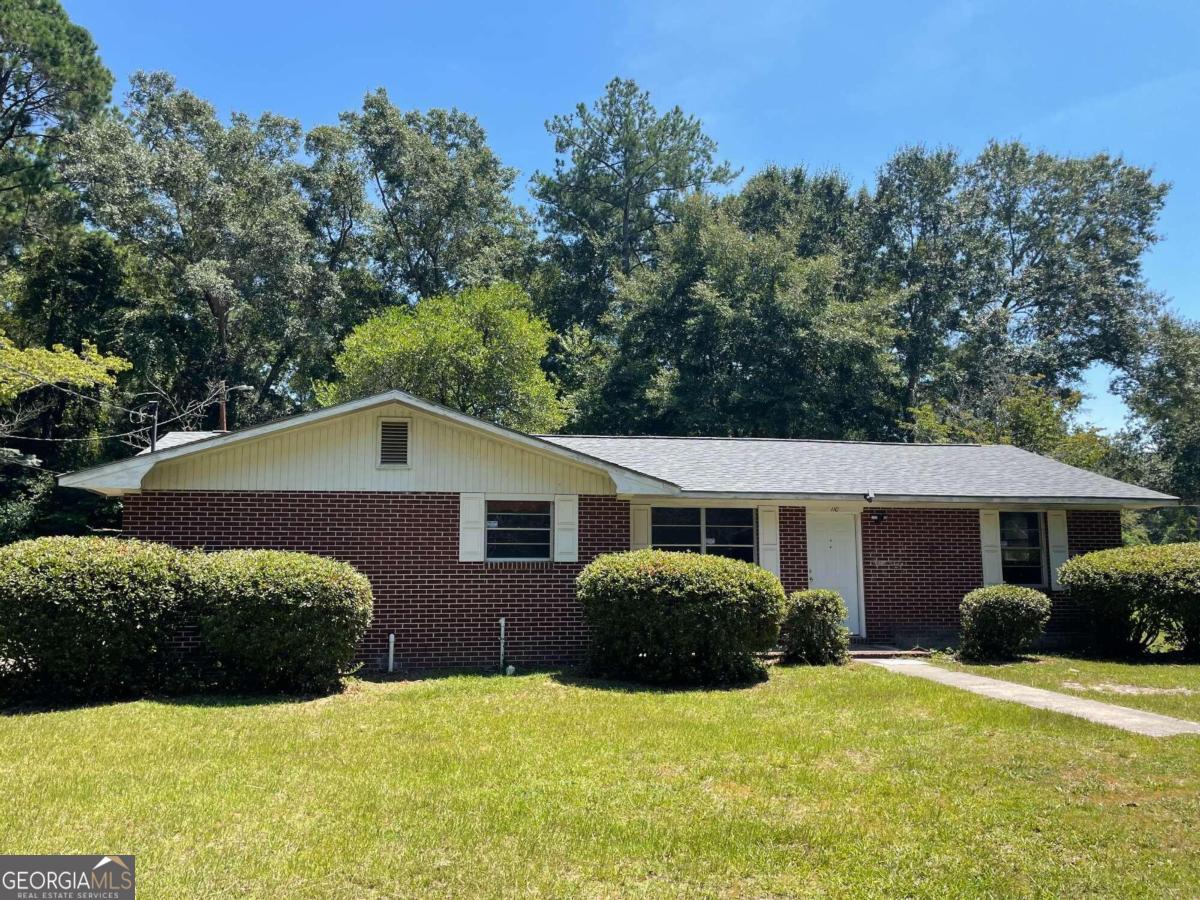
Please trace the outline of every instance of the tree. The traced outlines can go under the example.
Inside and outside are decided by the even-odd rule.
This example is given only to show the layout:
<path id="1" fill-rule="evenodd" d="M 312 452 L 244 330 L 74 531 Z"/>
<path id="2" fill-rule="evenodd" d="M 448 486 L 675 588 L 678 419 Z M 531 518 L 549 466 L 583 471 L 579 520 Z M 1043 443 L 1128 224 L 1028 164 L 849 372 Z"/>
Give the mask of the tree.
<path id="1" fill-rule="evenodd" d="M 392 104 L 383 88 L 366 95 L 361 112 L 344 114 L 341 121 L 356 143 L 362 166 L 380 204 L 378 215 L 372 217 L 373 245 L 382 280 L 397 296 L 413 300 L 517 275 L 525 265 L 533 234 L 523 213 L 508 199 L 517 171 L 504 166 L 488 145 L 485 132 L 475 118 L 456 110 L 402 111 Z"/>
<path id="2" fill-rule="evenodd" d="M 6 243 L 17 236 L 12 232 L 24 204 L 51 188 L 50 153 L 48 149 L 63 134 L 99 111 L 109 99 L 113 78 L 98 59 L 96 47 L 87 31 L 71 22 L 57 0 L 0 0 L 0 199 L 0 238 Z"/>
<path id="3" fill-rule="evenodd" d="M 82 194 L 88 216 L 126 246 L 135 247 L 148 260 L 159 283 L 160 327 L 155 336 L 168 390 L 180 403 L 205 397 L 213 380 L 250 384 L 255 390 L 250 420 L 296 407 L 309 391 L 301 364 L 328 359 L 333 349 L 330 324 L 339 314 L 339 283 L 327 266 L 320 264 L 310 231 L 305 227 L 306 205 L 296 186 L 299 128 L 296 122 L 267 113 L 255 121 L 236 113 L 226 127 L 209 104 L 176 86 L 170 75 L 137 73 L 132 79 L 126 118 L 114 114 L 96 120 L 72 138 L 66 172 Z"/>
<path id="4" fill-rule="evenodd" d="M 561 426 L 564 416 L 553 387 L 540 366 L 552 335 L 544 321 L 534 316 L 529 296 L 513 284 L 503 283 L 425 299 L 414 307 L 393 307 L 355 328 L 334 360 L 338 379 L 318 388 L 318 399 L 324 406 L 396 388 L 460 411 L 523 431 L 552 431 Z"/>
<path id="5" fill-rule="evenodd" d="M 617 300 L 627 312 L 596 404 L 579 409 L 582 428 L 623 433 L 699 434 L 786 437 L 874 437 L 890 429 L 891 411 L 886 405 L 894 372 L 888 352 L 893 335 L 887 324 L 891 311 L 887 296 L 847 297 L 839 294 L 840 262 L 834 255 L 799 257 L 788 243 L 770 235 L 750 235 L 737 226 L 736 204 L 719 204 L 699 195 L 680 204 L 678 223 L 663 233 L 659 261 L 623 281 Z"/>
<path id="6" fill-rule="evenodd" d="M 961 173 L 956 153 L 948 150 L 931 151 L 921 147 L 903 149 L 883 167 L 872 203 L 872 231 L 876 245 L 870 252 L 878 258 L 878 281 L 898 295 L 896 347 L 903 375 L 903 391 L 899 405 L 902 414 L 918 405 L 923 392 L 929 390 L 947 356 L 953 334 L 962 330 L 963 307 L 956 288 L 962 283 L 963 233 L 954 191 Z"/>
<path id="7" fill-rule="evenodd" d="M 1154 487 L 1180 496 L 1191 508 L 1161 511 L 1149 525 L 1156 539 L 1195 540 L 1200 537 L 1200 521 L 1197 517 L 1200 501 L 1200 324 L 1165 314 L 1158 319 L 1147 341 L 1146 349 L 1116 383 L 1134 418 L 1127 438 L 1138 450 L 1144 480 Z"/>
<path id="8" fill-rule="evenodd" d="M 98 385 L 111 386 L 115 384 L 115 374 L 127 370 L 130 366 L 125 360 L 103 354 L 91 342 L 85 342 L 81 353 L 75 353 L 59 344 L 50 349 L 34 348 L 19 348 L 0 331 L 0 404 L 11 404 L 20 394 L 46 384 L 67 385 L 78 388 L 86 388 Z"/>
<path id="9" fill-rule="evenodd" d="M 614 275 L 629 276 L 656 256 L 661 230 L 673 222 L 679 201 L 688 194 L 731 181 L 736 174 L 727 164 L 715 162 L 717 144 L 702 131 L 701 122 L 675 107 L 660 115 L 648 97 L 632 80 L 614 79 L 591 109 L 581 102 L 571 114 L 554 116 L 545 126 L 554 139 L 556 158 L 552 174 L 535 173 L 531 193 L 539 203 L 541 221 L 548 233 L 551 259 L 563 277 L 551 279 L 542 306 L 559 332 L 575 323 L 594 328 L 607 310 L 615 289 Z"/>
<path id="10" fill-rule="evenodd" d="M 1048 390 L 1036 379 L 1025 376 L 1012 377 L 1006 390 L 995 397 L 993 405 L 981 411 L 977 403 L 959 408 L 945 401 L 924 404 L 913 411 L 913 423 L 905 427 L 916 441 L 942 443 L 950 442 L 1008 444 L 1058 459 L 1071 465 L 1099 471 L 1104 469 L 1113 450 L 1112 445 L 1097 428 L 1079 423 L 1078 414 L 1084 398 L 1080 392 L 1071 392 L 1064 396 L 1053 390 Z"/>
<path id="11" fill-rule="evenodd" d="M 1011 344 L 1015 372 L 1041 377 L 1047 385 L 1062 387 L 1076 381 L 1088 365 L 1097 361 L 1120 367 L 1134 357 L 1158 300 L 1145 286 L 1140 266 L 1144 253 L 1159 239 L 1155 227 L 1169 186 L 1154 182 L 1151 171 L 1126 164 L 1121 158 L 1102 154 L 1081 158 L 1057 157 L 1045 152 L 1032 152 L 1021 143 L 992 143 L 964 170 L 960 201 L 966 234 L 963 294 L 968 332 L 999 333 Z"/>
<path id="12" fill-rule="evenodd" d="M 872 272 L 872 281 L 900 292 L 897 349 L 906 378 L 900 404 L 909 423 L 920 405 L 945 401 L 959 408 L 974 400 L 992 407 L 1015 378 L 1032 377 L 1065 400 L 1087 366 L 1096 361 L 1119 366 L 1132 357 L 1158 301 L 1141 278 L 1141 258 L 1157 238 L 1155 226 L 1168 187 L 1153 181 L 1152 173 L 1103 154 L 1085 158 L 1058 157 L 1013 143 L 992 143 L 974 161 L 962 162 L 954 151 L 911 148 L 901 151 L 882 170 L 869 205 L 869 239 L 861 244 L 857 265 Z"/>

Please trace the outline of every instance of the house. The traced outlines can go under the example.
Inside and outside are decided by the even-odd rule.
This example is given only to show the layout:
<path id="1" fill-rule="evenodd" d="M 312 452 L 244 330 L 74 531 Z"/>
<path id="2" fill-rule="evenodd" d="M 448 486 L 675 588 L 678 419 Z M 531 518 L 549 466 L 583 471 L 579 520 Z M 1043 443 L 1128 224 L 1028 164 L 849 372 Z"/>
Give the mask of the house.
<path id="1" fill-rule="evenodd" d="M 734 556 L 778 573 L 788 591 L 813 586 L 836 588 L 847 602 L 851 632 L 870 641 L 911 642 L 945 637 L 956 629 L 962 595 L 983 584 L 1010 582 L 1057 591 L 1056 569 L 1069 556 L 1121 543 L 1120 510 L 1171 505 L 1177 498 L 1097 475 L 1010 446 L 909 444 L 765 439 L 532 435 L 519 433 L 396 391 L 231 433 L 172 433 L 152 452 L 60 477 L 60 484 L 124 498 L 124 532 L 140 538 L 208 549 L 262 547 L 314 552 L 351 562 L 371 579 L 376 597 L 375 619 L 361 652 L 370 664 L 384 659 L 393 634 L 398 668 L 493 664 L 498 657 L 500 618 L 505 620 L 508 658 L 531 665 L 578 661 L 588 638 L 574 594 L 574 577 L 597 554 L 650 546 Z M 1050 630 L 1063 635 L 1080 627 L 1078 613 L 1058 595 Z"/>

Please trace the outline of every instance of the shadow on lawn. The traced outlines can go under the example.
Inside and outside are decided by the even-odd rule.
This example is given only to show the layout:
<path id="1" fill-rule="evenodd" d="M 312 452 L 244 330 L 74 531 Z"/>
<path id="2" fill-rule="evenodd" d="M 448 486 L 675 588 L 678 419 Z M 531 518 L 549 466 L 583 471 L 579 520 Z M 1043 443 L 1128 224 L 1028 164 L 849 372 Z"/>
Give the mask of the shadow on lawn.
<path id="1" fill-rule="evenodd" d="M 218 708 L 259 706 L 303 703 L 339 695 L 345 692 L 345 684 L 339 687 L 322 693 L 288 694 L 257 694 L 215 691 L 205 693 L 149 694 L 106 698 L 71 700 L 57 700 L 48 698 L 0 697 L 0 717 L 16 717 L 103 707 L 117 707 L 139 702 L 147 702 L 171 706 Z"/>
<path id="2" fill-rule="evenodd" d="M 767 683 L 767 679 L 730 685 L 657 685 L 621 680 L 609 679 L 591 675 L 582 670 L 564 670 L 550 673 L 551 680 L 561 685 L 590 690 L 629 694 L 686 694 L 706 692 L 735 692 L 749 690 Z"/>

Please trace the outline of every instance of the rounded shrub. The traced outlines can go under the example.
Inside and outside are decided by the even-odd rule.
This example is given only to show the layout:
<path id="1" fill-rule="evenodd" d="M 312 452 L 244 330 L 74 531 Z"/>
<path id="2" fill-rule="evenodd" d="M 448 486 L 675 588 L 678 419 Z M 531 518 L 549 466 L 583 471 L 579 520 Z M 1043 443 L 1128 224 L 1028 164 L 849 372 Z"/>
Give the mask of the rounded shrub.
<path id="1" fill-rule="evenodd" d="M 50 537 L 19 542 L 0 548 L 0 659 L 5 660 L 11 693 L 63 700 L 87 700 L 125 696 L 156 688 L 162 683 L 169 658 L 168 645 L 177 625 L 182 602 L 189 591 L 189 555 L 164 545 L 128 540 L 93 537 Z"/>
<path id="2" fill-rule="evenodd" d="M 1010 659 L 1027 650 L 1043 633 L 1051 612 L 1051 601 L 1044 593 L 1030 588 L 1008 585 L 996 585 L 973 590 L 965 596 L 960 608 L 961 616 L 961 654 L 968 659 Z"/>
<path id="3" fill-rule="evenodd" d="M 241 690 L 295 693 L 318 692 L 332 689 L 352 662 L 357 645 L 370 623 L 374 601 L 368 580 L 348 564 L 309 554 L 266 550 L 248 551 L 232 550 L 204 555 L 196 562 L 197 622 L 203 647 L 218 669 L 220 680 L 229 687 Z"/>
<path id="4" fill-rule="evenodd" d="M 766 671 L 760 655 L 776 645 L 785 600 L 783 588 L 777 577 L 756 565 L 718 556 L 648 550 L 602 555 L 586 566 L 577 579 L 578 596 L 591 632 L 591 664 L 597 674 L 658 684 L 713 685 L 741 683 L 765 678 Z"/>
<path id="5" fill-rule="evenodd" d="M 784 662 L 812 665 L 838 665 L 847 662 L 850 642 L 849 631 L 844 625 L 847 615 L 845 603 L 837 591 L 826 589 L 810 589 L 793 593 L 789 596 L 781 633 L 781 642 Z"/>
<path id="6" fill-rule="evenodd" d="M 1116 653 L 1144 652 L 1162 634 L 1174 640 L 1190 653 L 1200 654 L 1200 543 L 1128 546 L 1093 552 L 1069 559 L 1060 569 L 1059 576 L 1073 600 L 1087 610 L 1098 649 Z"/>

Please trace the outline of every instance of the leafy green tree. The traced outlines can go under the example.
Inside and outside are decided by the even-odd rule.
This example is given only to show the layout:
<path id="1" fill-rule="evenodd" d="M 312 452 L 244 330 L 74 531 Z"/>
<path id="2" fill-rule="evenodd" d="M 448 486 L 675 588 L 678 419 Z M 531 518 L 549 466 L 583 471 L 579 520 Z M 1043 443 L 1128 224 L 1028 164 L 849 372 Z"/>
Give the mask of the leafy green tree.
<path id="1" fill-rule="evenodd" d="M 517 170 L 504 166 L 488 145 L 484 130 L 475 118 L 457 110 L 400 111 L 381 88 L 365 97 L 361 112 L 344 114 L 341 121 L 356 143 L 362 169 L 380 204 L 378 214 L 371 217 L 373 245 L 382 280 L 398 297 L 415 299 L 518 275 L 527 264 L 533 234 L 525 215 L 509 198 Z"/>
<path id="2" fill-rule="evenodd" d="M 916 408 L 944 365 L 954 334 L 962 331 L 965 312 L 958 289 L 964 282 L 964 232 L 955 190 L 962 173 L 955 152 L 914 147 L 902 150 L 882 168 L 873 200 L 871 232 L 874 244 L 869 249 L 872 258 L 878 258 L 876 281 L 898 295 L 896 348 L 904 380 L 899 406 L 902 411 Z"/>
<path id="3" fill-rule="evenodd" d="M 1021 143 L 991 143 L 963 171 L 960 197 L 966 258 L 960 291 L 969 334 L 1002 337 L 1011 347 L 1012 371 L 1042 378 L 1047 385 L 1061 388 L 1075 382 L 1091 362 L 1122 366 L 1135 357 L 1158 299 L 1145 286 L 1141 265 L 1145 252 L 1159 239 L 1155 227 L 1169 187 L 1154 180 L 1151 172 L 1105 154 L 1076 158 L 1031 151 Z"/>
<path id="4" fill-rule="evenodd" d="M 1166 510 L 1147 518 L 1152 540 L 1196 540 L 1200 535 L 1198 518 L 1200 499 L 1200 324 L 1165 314 L 1158 319 L 1148 339 L 1146 350 L 1118 381 L 1120 392 L 1134 414 L 1128 438 L 1137 449 L 1142 479 L 1152 486 L 1180 496 L 1189 506 L 1176 510 Z"/>
<path id="5" fill-rule="evenodd" d="M 1063 396 L 1056 391 L 1046 389 L 1037 379 L 1026 376 L 1011 377 L 1007 390 L 995 398 L 995 404 L 982 412 L 975 402 L 960 407 L 946 401 L 924 404 L 911 412 L 912 423 L 905 428 L 916 441 L 939 443 L 951 442 L 1009 444 L 1084 468 L 1102 470 L 1112 450 L 1110 443 L 1098 429 L 1079 423 L 1078 416 L 1084 397 L 1080 392 L 1070 392 Z"/>
<path id="6" fill-rule="evenodd" d="M 895 374 L 889 350 L 893 335 L 887 323 L 892 313 L 887 296 L 846 297 L 838 293 L 840 263 L 835 255 L 798 257 L 787 243 L 771 235 L 751 235 L 739 228 L 732 206 L 696 196 L 680 204 L 678 224 L 663 233 L 660 260 L 623 281 L 618 300 L 626 314 L 596 407 L 580 409 L 581 428 L 624 433 L 705 434 L 763 436 L 854 437 L 875 436 L 891 427 L 891 410 L 879 402 L 888 396 Z"/>
<path id="7" fill-rule="evenodd" d="M 96 119 L 74 136 L 65 170 L 82 195 L 88 216 L 126 246 L 134 247 L 151 263 L 163 306 L 157 313 L 165 389 L 181 403 L 205 397 L 213 380 L 250 384 L 254 389 L 249 420 L 292 408 L 308 393 L 307 379 L 297 376 L 304 361 L 327 359 L 332 352 L 331 323 L 340 311 L 339 283 L 327 266 L 320 265 L 311 232 L 305 225 L 306 203 L 295 185 L 300 131 L 296 122 L 267 113 L 255 121 L 235 113 L 228 126 L 221 123 L 211 105 L 176 86 L 170 75 L 139 73 L 133 77 L 125 116 L 112 115 Z"/>
<path id="8" fill-rule="evenodd" d="M 540 367 L 552 335 L 544 321 L 534 315 L 529 296 L 514 284 L 498 283 L 490 286 L 466 289 L 459 294 L 434 296 L 412 307 L 392 307 L 354 329 L 335 359 L 338 380 L 318 387 L 318 401 L 328 405 L 392 389 L 401 389 L 460 411 L 524 431 L 554 431 L 565 419 L 553 385 Z"/>
<path id="9" fill-rule="evenodd" d="M 0 331 L 0 404 L 11 404 L 20 394 L 45 384 L 59 384 L 82 388 L 97 386 L 111 386 L 115 384 L 115 374 L 127 370 L 130 363 L 119 358 L 102 354 L 91 342 L 85 342 L 79 354 L 59 345 L 49 348 L 19 348 Z"/>
<path id="10" fill-rule="evenodd" d="M 545 281 L 546 295 L 540 304 L 558 331 L 577 323 L 593 329 L 602 320 L 615 293 L 615 274 L 627 277 L 656 257 L 663 228 L 674 222 L 679 202 L 689 194 L 730 182 L 736 174 L 727 164 L 715 162 L 717 144 L 703 132 L 700 121 L 675 107 L 661 115 L 634 81 L 616 78 L 608 84 L 604 95 L 590 108 L 581 102 L 571 114 L 555 116 L 546 123 L 557 154 L 552 174 L 536 173 L 530 190 L 539 204 L 541 222 L 549 234 L 548 250 L 558 275 Z"/>
<path id="11" fill-rule="evenodd" d="M 113 79 L 98 57 L 96 48 L 86 29 L 72 23 L 57 0 L 0 0 L 0 239 L 5 245 L 18 238 L 16 229 L 28 205 L 53 188 L 51 163 L 56 145 L 62 135 L 99 111 L 109 99 Z"/>

